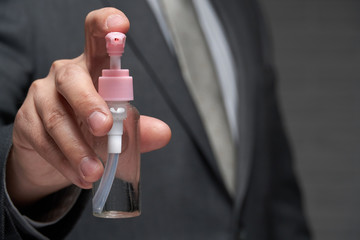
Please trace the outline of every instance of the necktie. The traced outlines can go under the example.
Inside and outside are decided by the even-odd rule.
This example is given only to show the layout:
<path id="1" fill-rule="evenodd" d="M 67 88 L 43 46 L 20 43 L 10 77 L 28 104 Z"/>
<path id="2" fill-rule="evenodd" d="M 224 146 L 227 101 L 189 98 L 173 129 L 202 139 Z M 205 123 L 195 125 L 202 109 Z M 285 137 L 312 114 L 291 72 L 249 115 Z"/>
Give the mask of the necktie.
<path id="1" fill-rule="evenodd" d="M 230 193 L 234 194 L 235 188 L 235 149 L 224 107 L 223 100 L 220 91 L 212 59 L 199 23 L 191 0 L 160 0 L 164 15 L 171 32 L 173 43 L 180 65 L 184 78 L 200 114 L 210 141 L 211 146 L 218 164 L 225 183 Z"/>

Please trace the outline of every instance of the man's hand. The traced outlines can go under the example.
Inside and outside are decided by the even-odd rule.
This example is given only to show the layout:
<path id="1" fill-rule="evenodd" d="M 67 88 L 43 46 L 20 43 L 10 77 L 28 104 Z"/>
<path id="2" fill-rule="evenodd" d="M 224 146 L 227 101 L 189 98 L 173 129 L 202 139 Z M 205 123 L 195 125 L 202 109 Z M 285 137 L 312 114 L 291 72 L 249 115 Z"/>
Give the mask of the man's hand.
<path id="1" fill-rule="evenodd" d="M 54 61 L 47 77 L 34 81 L 23 104 L 17 114 L 14 125 L 13 136 L 13 146 L 7 164 L 7 189 L 14 203 L 20 206 L 26 206 L 49 194 L 64 188 L 72 183 L 82 188 L 91 188 L 92 184 L 100 178 L 103 172 L 103 167 L 85 136 L 90 135 L 95 138 L 106 135 L 112 125 L 112 117 L 106 104 L 96 91 L 97 79 L 102 69 L 107 67 L 109 63 L 104 37 L 109 32 L 115 31 L 126 33 L 129 28 L 129 21 L 123 13 L 113 8 L 104 8 L 88 14 L 85 21 L 85 28 L 86 40 L 84 53 L 75 59 Z M 165 146 L 172 136 L 169 127 L 161 121 L 150 117 L 141 116 L 140 124 L 141 152 L 151 151 Z"/>

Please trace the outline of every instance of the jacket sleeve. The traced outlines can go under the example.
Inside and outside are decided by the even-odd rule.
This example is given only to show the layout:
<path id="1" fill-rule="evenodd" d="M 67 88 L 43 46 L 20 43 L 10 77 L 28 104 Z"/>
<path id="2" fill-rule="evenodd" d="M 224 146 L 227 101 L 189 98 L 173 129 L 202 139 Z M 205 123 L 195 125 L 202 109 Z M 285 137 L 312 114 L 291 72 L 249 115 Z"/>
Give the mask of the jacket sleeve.
<path id="1" fill-rule="evenodd" d="M 72 186 L 47 197 L 31 208 L 33 210 L 25 212 L 18 210 L 13 204 L 6 190 L 6 160 L 9 154 L 12 144 L 12 134 L 14 118 L 26 95 L 28 88 L 33 80 L 32 76 L 33 68 L 33 55 L 35 51 L 32 47 L 34 39 L 32 35 L 32 29 L 31 20 L 27 16 L 26 4 L 16 0 L 1 0 L 0 5 L 0 99 L 0 210 L 0 239 L 45 239 L 49 238 L 54 239 L 61 239 L 69 232 L 76 221 L 85 205 L 88 193 Z"/>

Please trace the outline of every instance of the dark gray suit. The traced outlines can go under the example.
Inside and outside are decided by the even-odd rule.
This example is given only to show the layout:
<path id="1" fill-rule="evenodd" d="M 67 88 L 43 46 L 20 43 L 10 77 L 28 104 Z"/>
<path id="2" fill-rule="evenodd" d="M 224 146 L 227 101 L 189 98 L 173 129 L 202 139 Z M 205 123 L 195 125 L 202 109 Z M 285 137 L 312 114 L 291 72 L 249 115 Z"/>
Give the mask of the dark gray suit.
<path id="1" fill-rule="evenodd" d="M 238 69 L 239 103 L 239 137 L 237 166 L 237 192 L 234 198 L 229 195 L 223 183 L 201 121 L 181 75 L 177 60 L 169 50 L 153 15 L 144 0 L 119 1 L 106 1 L 88 0 L 76 1 L 64 0 L 10 1 L 1 0 L 0 5 L 0 33 L 0 70 L 1 156 L 2 170 L 11 141 L 11 124 L 32 80 L 46 76 L 52 61 L 63 58 L 73 58 L 83 51 L 83 24 L 86 14 L 93 9 L 100 8 L 106 5 L 122 9 L 131 21 L 131 28 L 128 34 L 126 51 L 122 62 L 134 78 L 135 104 L 142 114 L 158 117 L 168 123 L 172 129 L 172 140 L 165 149 L 142 155 L 142 216 L 133 219 L 115 220 L 96 219 L 90 216 L 90 210 L 86 209 L 71 234 L 71 238 L 118 239 L 239 239 L 261 240 L 266 239 L 285 240 L 310 239 L 302 211 L 301 198 L 294 174 L 290 153 L 277 107 L 274 85 L 274 77 L 267 37 L 257 3 L 249 0 L 230 0 L 212 1 L 226 32 Z M 2 236 L 32 235 L 30 227 L 19 226 L 1 189 L 1 217 Z M 62 238 L 81 212 L 87 194 L 85 190 L 73 210 L 64 219 L 53 225 L 39 230 L 53 238 Z"/>

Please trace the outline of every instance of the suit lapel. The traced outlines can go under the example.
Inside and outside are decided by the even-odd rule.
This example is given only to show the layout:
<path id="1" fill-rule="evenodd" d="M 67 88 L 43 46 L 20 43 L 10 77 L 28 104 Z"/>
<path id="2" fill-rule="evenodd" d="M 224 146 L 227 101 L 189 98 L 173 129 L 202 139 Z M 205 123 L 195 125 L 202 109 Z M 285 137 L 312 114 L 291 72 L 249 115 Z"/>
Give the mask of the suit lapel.
<path id="1" fill-rule="evenodd" d="M 131 27 L 127 39 L 127 44 L 134 52 L 151 75 L 154 83 L 162 93 L 170 106 L 173 112 L 177 117 L 193 140 L 203 157 L 210 170 L 214 176 L 222 186 L 225 192 L 226 190 L 215 159 L 213 154 L 205 131 L 196 108 L 187 88 L 181 73 L 178 61 L 171 52 L 164 38 L 156 20 L 151 10 L 145 0 L 117 1 L 109 1 L 109 5 L 117 8 L 123 11 L 131 21 Z"/>
<path id="2" fill-rule="evenodd" d="M 256 126 L 254 125 L 255 121 L 256 107 L 256 85 L 259 80 L 259 75 L 261 59 L 261 51 L 259 41 L 259 32 L 253 32 L 259 29 L 256 25 L 257 16 L 248 16 L 249 12 L 253 13 L 255 11 L 248 11 L 251 1 L 245 0 L 221 0 L 223 1 L 210 0 L 217 11 L 219 17 L 225 30 L 233 55 L 237 72 L 239 99 L 238 119 L 239 123 L 239 141 L 237 144 L 238 153 L 237 162 L 237 190 L 235 200 L 235 218 L 239 218 L 248 186 L 251 169 L 251 164 L 253 156 Z"/>

